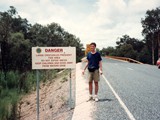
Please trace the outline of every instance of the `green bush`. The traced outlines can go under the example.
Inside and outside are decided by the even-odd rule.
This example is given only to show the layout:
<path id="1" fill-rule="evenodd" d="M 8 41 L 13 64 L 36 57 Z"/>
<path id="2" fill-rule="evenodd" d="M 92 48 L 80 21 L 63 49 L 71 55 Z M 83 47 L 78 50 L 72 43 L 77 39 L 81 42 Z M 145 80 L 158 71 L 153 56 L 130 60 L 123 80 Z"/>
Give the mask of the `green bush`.
<path id="1" fill-rule="evenodd" d="M 24 84 L 23 89 L 25 93 L 27 93 L 31 91 L 36 89 L 36 75 L 34 71 L 30 71 L 32 72 L 27 72 L 26 77 L 24 81 Z"/>
<path id="2" fill-rule="evenodd" d="M 6 97 L 2 99 L 0 99 L 0 120 L 7 120 L 10 116 L 11 115 L 10 110 L 10 104 L 11 104 L 7 97 Z"/>
<path id="3" fill-rule="evenodd" d="M 7 80 L 7 85 L 9 89 L 18 88 L 18 84 L 20 77 L 20 73 L 19 75 L 18 71 L 11 71 L 7 73 L 7 78 L 6 76 Z"/>
<path id="4" fill-rule="evenodd" d="M 7 120 L 9 119 L 16 120 L 17 112 L 17 104 L 19 99 L 19 95 L 18 94 L 17 89 L 9 89 L 11 90 L 7 89 L 3 89 L 0 95 L 1 99 L 0 100 L 0 120 Z"/>
<path id="5" fill-rule="evenodd" d="M 7 81 L 5 79 L 4 74 L 1 70 L 0 75 L 0 86 L 4 88 L 8 87 L 7 86 Z"/>

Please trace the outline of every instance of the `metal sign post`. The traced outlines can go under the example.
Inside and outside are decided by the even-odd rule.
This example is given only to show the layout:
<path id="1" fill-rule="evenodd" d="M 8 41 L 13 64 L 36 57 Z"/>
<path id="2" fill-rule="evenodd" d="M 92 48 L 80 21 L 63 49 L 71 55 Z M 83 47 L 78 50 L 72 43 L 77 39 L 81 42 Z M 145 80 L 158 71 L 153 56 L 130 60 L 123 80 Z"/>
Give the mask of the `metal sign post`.
<path id="1" fill-rule="evenodd" d="M 36 87 L 37 91 L 37 120 L 39 120 L 39 72 L 40 71 L 36 70 L 36 74 L 37 84 L 37 89 Z"/>
<path id="2" fill-rule="evenodd" d="M 72 72 L 70 68 L 69 81 L 69 87 L 70 85 L 69 92 L 69 105 L 70 109 L 74 108 L 72 106 L 72 78 L 71 80 L 72 76 L 71 78 L 71 72 Z"/>

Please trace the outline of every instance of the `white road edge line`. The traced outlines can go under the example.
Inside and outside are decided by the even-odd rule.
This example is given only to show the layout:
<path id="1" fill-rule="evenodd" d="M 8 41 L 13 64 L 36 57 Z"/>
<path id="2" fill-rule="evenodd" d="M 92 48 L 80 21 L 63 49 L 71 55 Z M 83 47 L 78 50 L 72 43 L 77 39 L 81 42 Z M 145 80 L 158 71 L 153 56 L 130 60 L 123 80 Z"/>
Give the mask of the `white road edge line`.
<path id="1" fill-rule="evenodd" d="M 128 68 L 126 69 L 133 70 L 132 68 Z"/>
<path id="2" fill-rule="evenodd" d="M 130 119 L 131 120 L 136 120 L 132 114 L 126 106 L 119 96 L 115 91 L 113 88 L 104 75 L 101 76 L 103 77 L 110 88 L 115 96 L 118 100 L 120 104 L 123 108 L 127 114 Z"/>

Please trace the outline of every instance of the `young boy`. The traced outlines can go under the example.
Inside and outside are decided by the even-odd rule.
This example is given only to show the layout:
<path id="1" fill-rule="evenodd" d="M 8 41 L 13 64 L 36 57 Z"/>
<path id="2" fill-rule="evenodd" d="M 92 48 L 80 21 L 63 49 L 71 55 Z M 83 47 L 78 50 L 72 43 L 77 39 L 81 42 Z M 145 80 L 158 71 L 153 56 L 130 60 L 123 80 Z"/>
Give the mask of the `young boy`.
<path id="1" fill-rule="evenodd" d="M 102 76 L 102 60 L 101 56 L 99 52 L 96 52 L 96 43 L 91 43 L 90 46 L 91 53 L 90 51 L 87 55 L 87 59 L 88 61 L 83 71 L 82 72 L 83 75 L 86 69 L 87 68 L 88 68 L 89 74 L 89 95 L 90 93 L 89 98 L 89 100 L 93 99 L 92 90 L 93 87 L 92 86 L 93 81 L 94 81 L 95 87 L 95 96 L 94 98 L 97 103 L 98 99 L 98 95 L 97 97 L 98 91 L 98 87 L 99 89 L 98 83 L 100 79 L 99 76 L 100 73 Z"/>

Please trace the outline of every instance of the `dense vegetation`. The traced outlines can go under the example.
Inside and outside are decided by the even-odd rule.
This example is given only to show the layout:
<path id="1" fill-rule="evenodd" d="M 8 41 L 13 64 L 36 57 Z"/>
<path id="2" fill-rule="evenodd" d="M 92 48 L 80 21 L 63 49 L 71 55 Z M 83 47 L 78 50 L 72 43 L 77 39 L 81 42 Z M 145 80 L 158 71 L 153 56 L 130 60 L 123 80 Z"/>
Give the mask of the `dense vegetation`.
<path id="1" fill-rule="evenodd" d="M 0 120 L 8 120 L 6 119 L 14 120 L 18 119 L 16 113 L 17 115 L 17 103 L 20 98 L 20 95 L 26 93 L 30 92 L 31 90 L 35 90 L 36 79 L 35 76 L 35 71 L 32 71 L 31 64 L 31 47 L 40 46 L 45 46 L 49 47 L 56 46 L 72 46 L 76 47 L 77 61 L 79 61 L 83 55 L 82 50 L 83 46 L 80 41 L 80 39 L 64 30 L 60 25 L 54 22 L 45 26 L 37 23 L 32 26 L 25 18 L 21 18 L 18 14 L 15 8 L 12 5 L 9 10 L 4 12 L 0 12 L 0 99 Z M 44 69 L 41 73 L 41 80 L 45 81 L 47 79 L 52 79 L 55 75 L 58 70 L 52 70 L 48 71 Z"/>
<path id="2" fill-rule="evenodd" d="M 145 18 L 142 18 L 141 22 L 143 27 L 142 34 L 144 37 L 144 39 L 143 40 L 139 40 L 135 38 L 131 38 L 130 36 L 126 35 L 122 36 L 116 43 L 117 45 L 118 46 L 114 47 L 103 48 L 101 51 L 103 55 L 119 56 L 123 57 L 127 57 L 135 59 L 144 63 L 155 64 L 155 63 L 159 56 L 160 58 L 160 7 L 152 10 L 148 10 L 146 13 Z M 134 27 L 133 25 L 132 27 Z"/>

